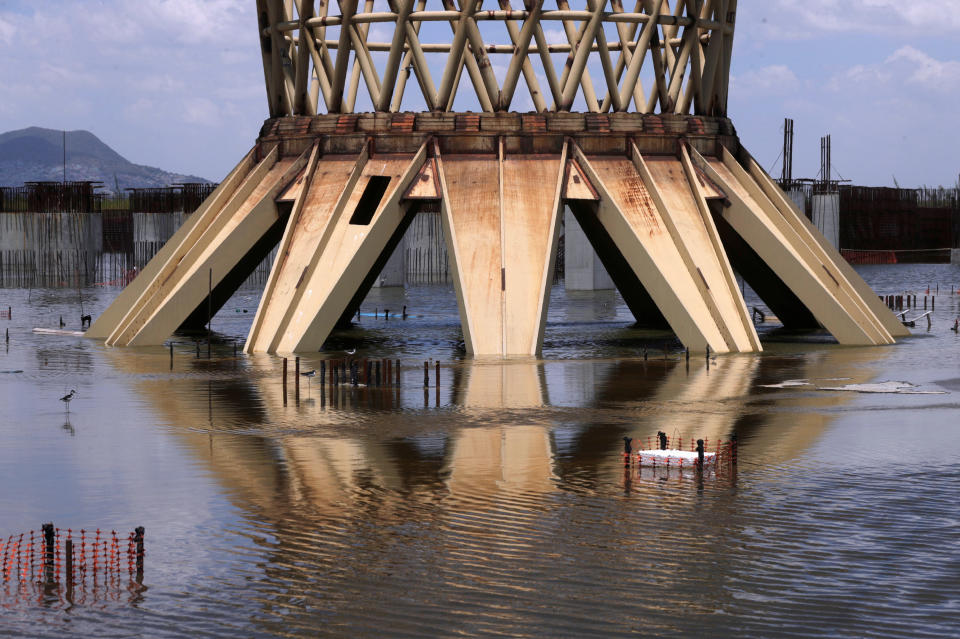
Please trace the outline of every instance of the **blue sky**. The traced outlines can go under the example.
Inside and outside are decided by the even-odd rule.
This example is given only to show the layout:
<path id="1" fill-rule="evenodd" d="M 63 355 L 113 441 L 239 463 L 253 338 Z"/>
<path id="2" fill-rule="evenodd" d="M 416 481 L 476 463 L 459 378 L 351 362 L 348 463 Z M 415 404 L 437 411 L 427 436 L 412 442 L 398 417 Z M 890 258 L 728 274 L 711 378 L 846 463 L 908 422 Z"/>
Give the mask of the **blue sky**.
<path id="1" fill-rule="evenodd" d="M 0 131 L 32 126 L 90 130 L 132 161 L 219 180 L 251 146 L 267 113 L 253 0 L 86 0 L 31 2 L 0 0 Z M 762 165 L 778 176 L 783 117 L 795 119 L 794 176 L 813 176 L 819 171 L 819 138 L 832 134 L 834 170 L 858 184 L 883 185 L 955 185 L 960 171 L 960 127 L 957 123 L 960 83 L 960 0 L 740 0 L 734 50 L 729 111 L 743 142 Z M 526 111 L 531 104 L 521 81 L 514 107 Z M 439 41 L 448 36 L 440 29 L 424 40 Z M 593 69 L 594 83 L 603 84 L 600 69 Z M 465 96 L 457 106 L 476 109 Z M 460 90 L 472 91 L 465 78 Z"/>

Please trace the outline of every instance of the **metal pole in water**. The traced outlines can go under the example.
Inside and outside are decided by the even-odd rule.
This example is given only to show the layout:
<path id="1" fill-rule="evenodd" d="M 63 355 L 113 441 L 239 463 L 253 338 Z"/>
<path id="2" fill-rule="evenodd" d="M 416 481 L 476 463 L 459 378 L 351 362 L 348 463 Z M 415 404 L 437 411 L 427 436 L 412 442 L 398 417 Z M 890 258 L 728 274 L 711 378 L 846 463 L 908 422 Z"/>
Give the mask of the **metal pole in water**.
<path id="1" fill-rule="evenodd" d="M 54 561 L 54 528 L 53 523 L 46 523 L 42 525 L 42 531 L 44 539 L 44 557 L 43 561 L 44 569 L 44 577 L 46 582 L 50 583 L 53 581 Z"/>
<path id="2" fill-rule="evenodd" d="M 429 365 L 426 360 L 424 363 L 424 388 L 429 388 Z"/>
<path id="3" fill-rule="evenodd" d="M 174 369 L 173 368 L 173 344 L 171 341 L 169 345 L 170 363 L 170 370 Z"/>
<path id="4" fill-rule="evenodd" d="M 142 583 L 144 568 L 144 535 L 145 531 L 144 527 L 140 526 L 135 529 L 134 541 L 136 546 L 136 580 L 138 583 Z"/>
<path id="5" fill-rule="evenodd" d="M 704 464 L 704 439 L 698 439 L 697 442 L 696 450 L 698 454 L 698 465 L 701 470 Z"/>
<path id="6" fill-rule="evenodd" d="M 65 549 L 66 573 L 67 585 L 68 591 L 72 589 L 73 581 L 73 543 L 72 539 L 67 539 L 65 543 Z"/>
<path id="7" fill-rule="evenodd" d="M 295 401 L 299 406 L 300 384 L 299 380 L 300 374 L 300 358 L 296 356 L 295 361 Z"/>
<path id="8" fill-rule="evenodd" d="M 439 361 L 437 361 L 436 364 L 436 371 L 435 375 L 436 385 L 439 389 L 440 381 L 440 368 L 441 366 Z"/>
<path id="9" fill-rule="evenodd" d="M 283 399 L 283 404 L 286 405 L 287 403 L 287 382 L 288 362 L 288 358 L 283 358 L 282 377 Z"/>
<path id="10" fill-rule="evenodd" d="M 208 313 L 207 339 L 208 343 L 207 354 L 209 360 L 211 356 L 212 320 L 212 268 L 210 268 L 208 274 L 208 303 L 207 307 Z"/>

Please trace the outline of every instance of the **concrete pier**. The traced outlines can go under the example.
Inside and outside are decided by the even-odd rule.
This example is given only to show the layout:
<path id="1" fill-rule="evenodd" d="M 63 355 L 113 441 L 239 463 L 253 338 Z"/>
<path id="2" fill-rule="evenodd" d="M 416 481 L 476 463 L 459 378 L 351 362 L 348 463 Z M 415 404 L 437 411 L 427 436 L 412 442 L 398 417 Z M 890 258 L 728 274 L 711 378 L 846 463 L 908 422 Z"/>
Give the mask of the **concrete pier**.
<path id="1" fill-rule="evenodd" d="M 834 248 L 839 248 L 839 231 L 840 227 L 839 214 L 839 192 L 828 192 L 826 193 L 816 193 L 812 195 L 812 221 L 820 232 Z"/>
<path id="2" fill-rule="evenodd" d="M 615 288 L 615 284 L 603 266 L 596 252 L 569 207 L 565 207 L 564 220 L 564 281 L 566 290 L 606 290 Z"/>

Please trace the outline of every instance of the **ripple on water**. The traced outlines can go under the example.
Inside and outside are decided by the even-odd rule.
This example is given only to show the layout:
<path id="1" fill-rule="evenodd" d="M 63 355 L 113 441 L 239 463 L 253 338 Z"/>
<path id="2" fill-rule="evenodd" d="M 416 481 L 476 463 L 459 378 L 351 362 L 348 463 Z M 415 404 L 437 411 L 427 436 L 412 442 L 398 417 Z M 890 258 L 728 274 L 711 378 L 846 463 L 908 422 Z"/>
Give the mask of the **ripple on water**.
<path id="1" fill-rule="evenodd" d="M 0 495 L 3 520 L 147 524 L 147 588 L 136 601 L 32 602 L 4 607 L 0 635 L 21 636 L 585 636 L 956 636 L 959 529 L 956 406 L 945 398 L 828 393 L 809 387 L 761 388 L 788 380 L 861 384 L 889 378 L 955 391 L 956 379 L 941 353 L 954 346 L 952 333 L 873 350 L 767 341 L 767 353 L 754 359 L 722 358 L 709 371 L 675 360 L 641 361 L 642 348 L 660 349 L 667 338 L 631 327 L 625 307 L 597 310 L 554 291 L 544 361 L 474 364 L 459 351 L 456 302 L 411 289 L 424 322 L 364 324 L 336 335 L 330 347 L 340 352 L 363 339 L 364 356 L 400 358 L 409 363 L 400 392 L 301 385 L 300 405 L 293 400 L 293 377 L 284 407 L 277 358 L 233 357 L 230 343 L 214 344 L 214 359 L 196 359 L 193 344 L 179 337 L 171 372 L 167 349 L 106 349 L 90 342 L 39 338 L 17 332 L 0 368 L 25 372 L 0 378 L 0 446 L 5 489 Z M 681 437 L 741 435 L 738 472 L 718 475 L 626 469 L 619 454 L 623 435 L 643 440 L 664 429 Z M 441 386 L 422 389 L 422 361 L 443 361 Z M 65 410 L 56 401 L 64 384 L 79 389 L 64 431 Z M 238 318 L 220 318 L 224 337 L 242 337 L 247 329 Z M 301 359 L 301 367 L 315 367 L 333 351 Z"/>

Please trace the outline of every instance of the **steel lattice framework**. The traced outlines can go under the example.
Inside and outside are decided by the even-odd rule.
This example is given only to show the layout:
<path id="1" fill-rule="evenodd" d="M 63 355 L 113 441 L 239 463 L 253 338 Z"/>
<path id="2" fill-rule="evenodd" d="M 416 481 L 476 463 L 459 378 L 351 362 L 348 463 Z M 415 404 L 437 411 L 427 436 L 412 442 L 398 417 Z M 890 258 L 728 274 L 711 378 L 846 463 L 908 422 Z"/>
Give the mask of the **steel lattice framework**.
<path id="1" fill-rule="evenodd" d="M 363 82 L 372 111 L 452 111 L 464 68 L 475 93 L 471 97 L 484 112 L 510 111 L 522 76 L 536 112 L 570 111 L 579 95 L 587 111 L 725 115 L 737 0 L 637 0 L 629 12 L 621 0 L 586 0 L 575 9 L 565 0 L 524 0 L 522 8 L 514 7 L 510 0 L 498 0 L 497 9 L 484 9 L 482 0 L 375 0 L 290 0 L 257 0 L 264 69 L 271 117 L 309 114 L 354 112 Z M 386 30 L 373 27 L 384 24 L 393 32 L 389 41 L 376 35 Z M 420 91 L 407 90 L 411 74 Z M 390 11 L 378 11 L 382 2 Z"/>

